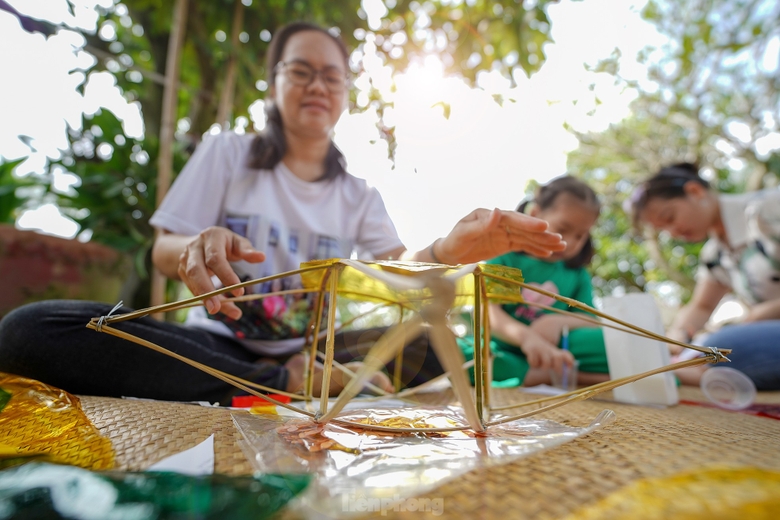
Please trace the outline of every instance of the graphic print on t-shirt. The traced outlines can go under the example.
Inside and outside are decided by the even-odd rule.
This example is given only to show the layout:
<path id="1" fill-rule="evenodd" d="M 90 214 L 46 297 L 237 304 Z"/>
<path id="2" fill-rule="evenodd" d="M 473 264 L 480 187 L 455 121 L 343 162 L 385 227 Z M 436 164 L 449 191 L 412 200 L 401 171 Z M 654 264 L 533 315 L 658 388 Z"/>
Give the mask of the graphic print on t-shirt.
<path id="1" fill-rule="evenodd" d="M 243 282 L 297 269 L 301 262 L 318 259 L 341 258 L 349 257 L 353 244 L 326 235 L 288 228 L 281 223 L 269 220 L 260 215 L 241 215 L 227 214 L 224 225 L 233 232 L 249 238 L 255 248 L 265 253 L 267 259 L 259 265 L 241 261 L 232 263 L 233 268 Z M 239 320 L 233 320 L 221 314 L 208 316 L 226 324 L 239 339 L 273 340 L 303 337 L 312 318 L 317 296 L 312 293 L 292 292 L 288 294 L 275 295 L 237 304 L 243 313 Z M 264 294 L 301 289 L 300 276 L 291 276 L 257 284 L 245 288 L 245 294 Z"/>
<path id="2" fill-rule="evenodd" d="M 522 288 L 522 296 L 525 301 L 529 303 L 533 303 L 548 306 L 552 306 L 556 301 L 553 297 L 545 295 L 528 288 Z M 524 305 L 519 305 L 515 311 L 515 317 L 521 320 L 529 323 L 541 316 L 542 312 L 541 308 Z M 538 287 L 548 292 L 558 295 L 560 294 L 558 287 L 554 282 L 547 280 L 543 284 L 533 283 L 529 283 L 529 285 Z"/>

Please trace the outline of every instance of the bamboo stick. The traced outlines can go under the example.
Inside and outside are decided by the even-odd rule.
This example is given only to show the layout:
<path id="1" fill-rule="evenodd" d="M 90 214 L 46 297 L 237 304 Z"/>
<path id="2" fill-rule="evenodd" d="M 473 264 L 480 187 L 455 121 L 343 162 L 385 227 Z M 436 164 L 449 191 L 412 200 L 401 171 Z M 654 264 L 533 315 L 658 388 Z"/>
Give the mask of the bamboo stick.
<path id="1" fill-rule="evenodd" d="M 325 284 L 328 283 L 331 296 L 327 336 L 331 342 L 336 329 L 334 312 L 338 289 L 338 275 L 330 271 L 337 265 L 338 273 L 345 266 L 360 265 L 359 271 L 372 276 L 376 271 L 353 261 L 343 261 L 338 264 L 311 266 L 287 273 L 241 283 L 183 301 L 121 315 L 100 317 L 91 319 L 87 327 L 119 337 L 173 357 L 254 395 L 321 422 L 332 420 L 337 423 L 370 430 L 404 432 L 419 432 L 456 431 L 470 429 L 481 431 L 486 427 L 513 421 L 581 400 L 655 374 L 686 367 L 727 360 L 725 355 L 732 351 L 725 349 L 699 348 L 669 339 L 608 315 L 570 298 L 564 298 L 534 286 L 495 275 L 485 275 L 499 281 L 538 292 L 626 327 L 620 330 L 699 350 L 705 353 L 704 357 L 670 365 L 625 378 L 609 381 L 562 395 L 493 408 L 489 404 L 490 373 L 482 382 L 483 398 L 481 414 L 472 396 L 471 388 L 465 377 L 463 358 L 452 333 L 446 325 L 446 315 L 455 299 L 454 280 L 469 272 L 474 272 L 475 266 L 465 266 L 453 275 L 440 276 L 441 272 L 423 274 L 424 280 L 408 281 L 399 276 L 388 273 L 375 277 L 400 288 L 419 290 L 421 286 L 431 291 L 432 297 L 418 298 L 418 302 L 429 301 L 422 311 L 431 326 L 431 343 L 445 368 L 456 395 L 461 402 L 468 425 L 448 428 L 397 428 L 353 423 L 335 417 L 352 398 L 363 388 L 369 377 L 383 366 L 405 343 L 406 338 L 418 335 L 423 329 L 423 316 L 417 315 L 407 322 L 402 321 L 390 329 L 371 349 L 362 368 L 353 376 L 331 409 L 327 411 L 327 399 L 323 414 L 322 399 L 319 413 L 315 414 L 279 402 L 254 390 L 282 393 L 297 399 L 311 400 L 311 388 L 303 396 L 292 394 L 244 380 L 176 354 L 150 342 L 113 328 L 108 324 L 167 310 L 172 310 L 237 288 L 317 269 L 328 269 L 319 290 L 305 290 L 305 292 L 318 292 L 317 316 L 310 359 L 312 365 L 319 353 L 316 349 L 325 295 Z M 475 291 L 475 322 L 479 322 L 481 375 L 489 366 L 489 321 L 487 317 L 487 294 L 481 277 L 480 289 Z M 488 412 L 552 402 L 552 403 L 522 414 L 489 422 Z M 332 360 L 333 344 L 330 349 L 330 361 L 326 343 L 325 364 L 330 371 L 334 366 L 348 375 L 353 373 Z M 406 398 L 426 385 L 385 396 Z M 592 320 L 601 326 L 606 326 L 601 321 Z M 551 307 L 555 312 L 568 313 Z M 331 377 L 329 372 L 324 379 Z"/>
<path id="2" fill-rule="evenodd" d="M 456 396 L 460 402 L 466 419 L 471 428 L 478 432 L 484 431 L 484 426 L 482 418 L 477 411 L 477 406 L 472 396 L 471 387 L 464 373 L 460 368 L 465 360 L 463 354 L 458 346 L 452 333 L 446 325 L 446 313 L 451 307 L 454 300 L 454 283 L 450 280 L 440 277 L 429 279 L 428 284 L 434 296 L 434 302 L 428 305 L 424 310 L 427 320 L 431 325 L 430 337 L 432 345 L 441 364 L 450 374 L 450 379 Z"/>
<path id="3" fill-rule="evenodd" d="M 476 411 L 482 423 L 486 420 L 485 414 L 487 411 L 484 407 L 484 394 L 486 385 L 491 383 L 485 379 L 485 370 L 484 366 L 485 362 L 483 348 L 482 319 L 482 310 L 483 304 L 481 286 L 484 282 L 483 278 L 475 273 L 474 278 L 474 304 L 472 322 L 473 320 L 474 364 L 474 379 L 476 406 Z"/>
<path id="4" fill-rule="evenodd" d="M 485 376 L 484 398 L 483 403 L 487 416 L 489 416 L 490 410 L 490 394 L 492 383 L 493 367 L 490 346 L 491 340 L 490 333 L 489 310 L 489 302 L 487 298 L 486 287 L 484 277 L 482 277 L 482 281 L 480 285 L 480 293 L 482 301 L 485 302 L 482 307 L 482 314 L 481 318 L 483 325 L 482 358 L 485 368 L 484 372 Z"/>
<path id="5" fill-rule="evenodd" d="M 649 376 L 664 372 L 718 361 L 720 359 L 716 354 L 712 353 L 707 356 L 681 362 L 624 378 L 605 382 L 565 394 L 512 405 L 494 408 L 498 410 L 527 406 L 552 400 L 560 400 L 560 402 L 521 414 L 486 423 L 488 427 L 524 418 L 562 406 L 571 402 L 587 399 L 604 392 Z M 205 372 L 251 394 L 262 398 L 282 407 L 317 420 L 315 414 L 278 401 L 267 395 L 262 394 L 249 387 L 249 382 L 194 361 L 147 341 L 104 324 L 101 331 L 146 347 L 177 359 Z M 461 431 L 474 428 L 470 426 L 442 428 L 397 428 L 369 425 L 342 420 L 334 419 L 333 422 L 371 430 L 403 432 L 434 432 Z M 279 393 L 296 398 L 302 397 L 253 383 L 251 385 L 269 392 Z M 363 377 L 361 373 L 366 371 L 364 367 L 351 382 Z M 403 327 L 395 326 L 394 329 L 403 334 Z M 328 414 L 336 415 L 340 409 L 334 413 L 335 405 Z M 95 329 L 91 321 L 86 327 Z M 326 419 L 323 417 L 318 420 L 325 423 Z M 344 399 L 344 405 L 351 399 Z M 422 326 L 421 319 L 418 324 Z"/>
<path id="6" fill-rule="evenodd" d="M 315 320 L 315 326 L 312 338 L 312 344 L 310 349 L 309 358 L 305 375 L 305 394 L 309 400 L 313 397 L 313 391 L 315 362 L 318 350 L 319 332 L 321 328 L 321 321 L 323 312 L 325 291 L 324 293 L 324 287 L 331 273 L 330 267 L 328 268 L 327 273 L 322 279 L 316 307 L 315 308 L 316 315 Z"/>
<path id="7" fill-rule="evenodd" d="M 195 361 L 175 353 L 146 340 L 137 337 L 114 328 L 109 325 L 102 325 L 100 332 L 106 333 L 135 343 L 146 347 L 163 354 L 170 356 L 226 382 L 244 391 L 295 412 L 299 412 L 313 418 L 314 414 L 303 411 L 286 403 L 283 403 L 267 395 L 258 392 L 249 386 L 249 382 Z M 270 393 L 276 393 L 296 398 L 300 397 L 295 394 L 257 384 L 252 382 L 251 386 L 259 388 Z M 91 322 L 86 326 L 96 330 L 96 328 Z"/>
<path id="8" fill-rule="evenodd" d="M 155 207 L 159 207 L 170 186 L 173 173 L 173 148 L 178 100 L 178 88 L 180 72 L 180 62 L 187 24 L 188 0 L 176 0 L 174 7 L 166 58 L 165 82 L 163 90 L 162 111 L 160 125 L 159 151 L 157 163 L 158 170 L 156 192 L 156 203 Z M 166 278 L 155 266 L 152 270 L 150 296 L 152 304 L 164 303 L 165 297 Z M 160 233 L 156 230 L 155 237 Z M 154 317 L 159 320 L 163 317 Z"/>
<path id="9" fill-rule="evenodd" d="M 681 342 L 650 331 L 627 322 L 611 316 L 585 304 L 571 298 L 564 297 L 543 289 L 539 287 L 516 281 L 498 275 L 488 274 L 490 278 L 498 280 L 537 292 L 567 304 L 571 307 L 575 307 L 608 320 L 612 321 L 630 329 L 640 332 L 646 337 L 673 344 L 702 352 L 706 354 L 712 352 L 709 347 L 702 347 Z"/>
<path id="10" fill-rule="evenodd" d="M 370 382 L 367 382 L 365 387 L 373 391 L 377 394 L 377 397 L 387 398 L 396 396 L 397 394 L 393 393 L 389 393 L 377 386 Z M 351 369 L 340 363 L 332 359 L 333 366 L 340 369 L 343 373 L 351 378 L 355 376 L 355 373 Z M 318 351 L 317 355 L 320 360 L 324 360 L 326 356 L 324 352 Z"/>
<path id="11" fill-rule="evenodd" d="M 381 337 L 370 350 L 364 359 L 362 367 L 341 392 L 333 406 L 324 414 L 319 415 L 314 419 L 320 422 L 326 422 L 334 418 L 355 395 L 360 392 L 370 377 L 384 366 L 393 356 L 399 348 L 403 348 L 406 337 L 415 337 L 423 331 L 423 321 L 419 316 L 415 316 L 411 320 L 394 326 Z"/>
<path id="12" fill-rule="evenodd" d="M 558 396 L 562 401 L 545 406 L 532 411 L 490 422 L 488 425 L 492 426 L 520 419 L 559 407 L 572 402 L 588 399 L 603 392 L 608 391 L 623 385 L 631 383 L 650 376 L 673 370 L 695 366 L 715 362 L 719 359 L 716 354 L 712 353 L 710 355 L 665 366 L 638 374 L 615 380 L 613 380 Z M 525 406 L 532 403 L 523 403 L 518 406 Z"/>
<path id="13" fill-rule="evenodd" d="M 172 302 L 134 311 L 126 314 L 114 315 L 104 319 L 104 323 L 108 324 L 147 316 L 152 314 L 180 309 L 189 304 L 200 302 L 213 296 L 217 296 L 241 288 L 249 287 L 253 285 L 310 271 L 322 269 L 326 269 L 328 266 L 311 266 L 284 273 L 247 281 L 217 289 L 204 294 L 176 302 Z M 91 320 L 97 322 L 101 317 L 96 317 Z"/>
<path id="14" fill-rule="evenodd" d="M 525 302 L 522 304 L 529 306 L 538 308 L 562 315 L 572 317 L 599 327 L 606 327 L 640 337 L 657 340 L 657 338 L 639 331 L 634 330 L 592 318 L 581 312 L 576 312 L 560 309 L 535 302 Z"/>
<path id="15" fill-rule="evenodd" d="M 244 17 L 244 4 L 242 0 L 234 0 L 234 9 L 231 34 L 231 46 L 221 94 L 218 105 L 217 116 L 216 122 L 224 129 L 229 129 L 231 116 L 233 109 L 236 80 L 238 64 L 238 50 Z"/>
<path id="16" fill-rule="evenodd" d="M 323 365 L 322 384 L 320 398 L 320 409 L 319 414 L 323 415 L 327 413 L 333 362 L 334 358 L 335 340 L 335 327 L 337 304 L 337 294 L 340 274 L 342 269 L 341 265 L 335 265 L 330 271 L 330 281 L 328 311 L 328 329 L 325 353 L 325 359 Z"/>
<path id="17" fill-rule="evenodd" d="M 394 388 L 396 393 L 400 392 L 402 384 L 402 379 L 401 381 L 403 364 L 404 349 L 402 347 L 396 356 L 393 378 L 393 382 Z M 403 323 L 404 313 L 404 307 L 399 305 L 399 324 Z"/>

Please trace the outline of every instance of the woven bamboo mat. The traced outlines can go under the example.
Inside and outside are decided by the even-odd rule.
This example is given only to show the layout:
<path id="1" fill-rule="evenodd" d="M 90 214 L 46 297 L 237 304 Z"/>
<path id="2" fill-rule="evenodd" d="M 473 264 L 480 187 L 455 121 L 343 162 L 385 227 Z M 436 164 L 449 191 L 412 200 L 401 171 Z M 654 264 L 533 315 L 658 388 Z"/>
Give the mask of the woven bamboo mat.
<path id="1" fill-rule="evenodd" d="M 444 518 L 559 518 L 601 498 L 640 478 L 672 475 L 678 472 L 716 464 L 751 466 L 780 470 L 780 421 L 697 406 L 684 405 L 668 408 L 657 408 L 625 405 L 615 402 L 592 400 L 573 404 L 545 413 L 542 417 L 573 426 L 586 426 L 603 409 L 612 409 L 617 415 L 616 421 L 586 437 L 510 464 L 473 471 L 420 497 L 444 500 Z M 128 400 L 83 396 L 82 403 L 85 413 L 114 444 L 118 469 L 140 470 L 167 456 L 191 447 L 215 433 L 216 472 L 234 475 L 251 473 L 251 469 L 237 444 L 239 439 L 228 410 L 207 408 L 185 404 Z M 515 390 L 504 389 L 492 392 L 494 405 L 532 398 Z M 698 389 L 681 388 L 681 400 L 706 401 Z M 758 402 L 780 403 L 780 392 L 760 394 Z M 391 513 L 388 517 L 419 518 L 419 513 Z M 434 400 L 442 401 L 448 398 L 445 393 Z"/>
<path id="2" fill-rule="evenodd" d="M 237 444 L 241 434 L 235 429 L 229 410 L 203 407 L 197 405 L 143 400 L 128 400 L 103 397 L 79 396 L 85 414 L 100 431 L 111 440 L 116 454 L 116 469 L 134 471 L 143 470 L 164 458 L 195 446 L 214 434 L 215 472 L 231 475 L 252 474 L 252 469 Z"/>

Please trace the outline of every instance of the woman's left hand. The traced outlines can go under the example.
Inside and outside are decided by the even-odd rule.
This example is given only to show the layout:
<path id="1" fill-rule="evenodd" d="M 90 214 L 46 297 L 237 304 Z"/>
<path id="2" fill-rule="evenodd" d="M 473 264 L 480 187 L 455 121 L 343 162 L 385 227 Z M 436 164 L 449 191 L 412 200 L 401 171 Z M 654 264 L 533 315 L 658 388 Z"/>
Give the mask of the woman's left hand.
<path id="1" fill-rule="evenodd" d="M 545 221 L 514 211 L 494 209 L 490 210 L 481 208 L 475 210 L 459 221 L 448 235 L 434 244 L 436 257 L 442 262 L 452 265 L 472 263 L 495 257 L 506 253 L 523 251 L 531 255 L 544 258 L 554 253 L 565 249 L 566 244 L 560 235 L 547 231 L 548 225 Z"/>

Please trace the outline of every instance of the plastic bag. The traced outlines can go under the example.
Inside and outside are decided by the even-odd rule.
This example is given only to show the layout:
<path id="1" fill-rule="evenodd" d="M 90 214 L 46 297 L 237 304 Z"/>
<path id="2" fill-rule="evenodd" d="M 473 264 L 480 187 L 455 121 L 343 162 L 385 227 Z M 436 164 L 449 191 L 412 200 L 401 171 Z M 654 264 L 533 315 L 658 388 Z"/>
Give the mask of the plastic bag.
<path id="1" fill-rule="evenodd" d="M 263 519 L 271 516 L 308 485 L 311 478 L 307 475 L 260 475 L 253 477 L 233 477 L 222 475 L 194 477 L 168 472 L 112 472 L 98 473 L 71 466 L 40 463 L 30 463 L 25 465 L 0 471 L 0 519 L 15 518 L 67 518 L 73 520 L 102 520 L 106 519 L 139 520 L 155 520 L 188 518 L 207 519 Z"/>
<path id="2" fill-rule="evenodd" d="M 548 420 L 528 419 L 490 427 L 485 437 L 469 431 L 414 433 L 388 433 L 342 426 L 332 423 L 321 425 L 306 418 L 265 415 L 233 414 L 234 421 L 243 438 L 240 445 L 255 469 L 260 472 L 309 473 L 316 475 L 315 481 L 295 505 L 305 516 L 334 516 L 408 510 L 417 510 L 435 513 L 439 504 L 412 498 L 476 467 L 507 463 L 516 459 L 569 441 L 593 431 L 614 419 L 614 412 L 605 409 L 587 428 L 568 427 Z M 458 407 L 378 408 L 359 411 L 353 410 L 341 414 L 338 418 L 404 427 L 432 428 L 465 425 L 462 413 Z"/>
<path id="3" fill-rule="evenodd" d="M 64 391 L 44 384 L 38 381 L 0 372 L 0 468 L 10 466 L 31 460 L 48 461 L 69 464 L 96 470 L 109 469 L 114 466 L 114 453 L 110 440 L 102 436 L 81 410 L 78 398 Z"/>
<path id="4" fill-rule="evenodd" d="M 681 520 L 707 519 L 711 520 L 726 519 L 775 520 L 780 512 L 780 472 L 751 467 L 710 467 L 664 477 L 643 479 L 632 483 L 607 497 L 570 515 L 566 520 L 582 520 L 610 518 L 630 518 L 636 520 L 663 520 L 670 518 Z"/>

